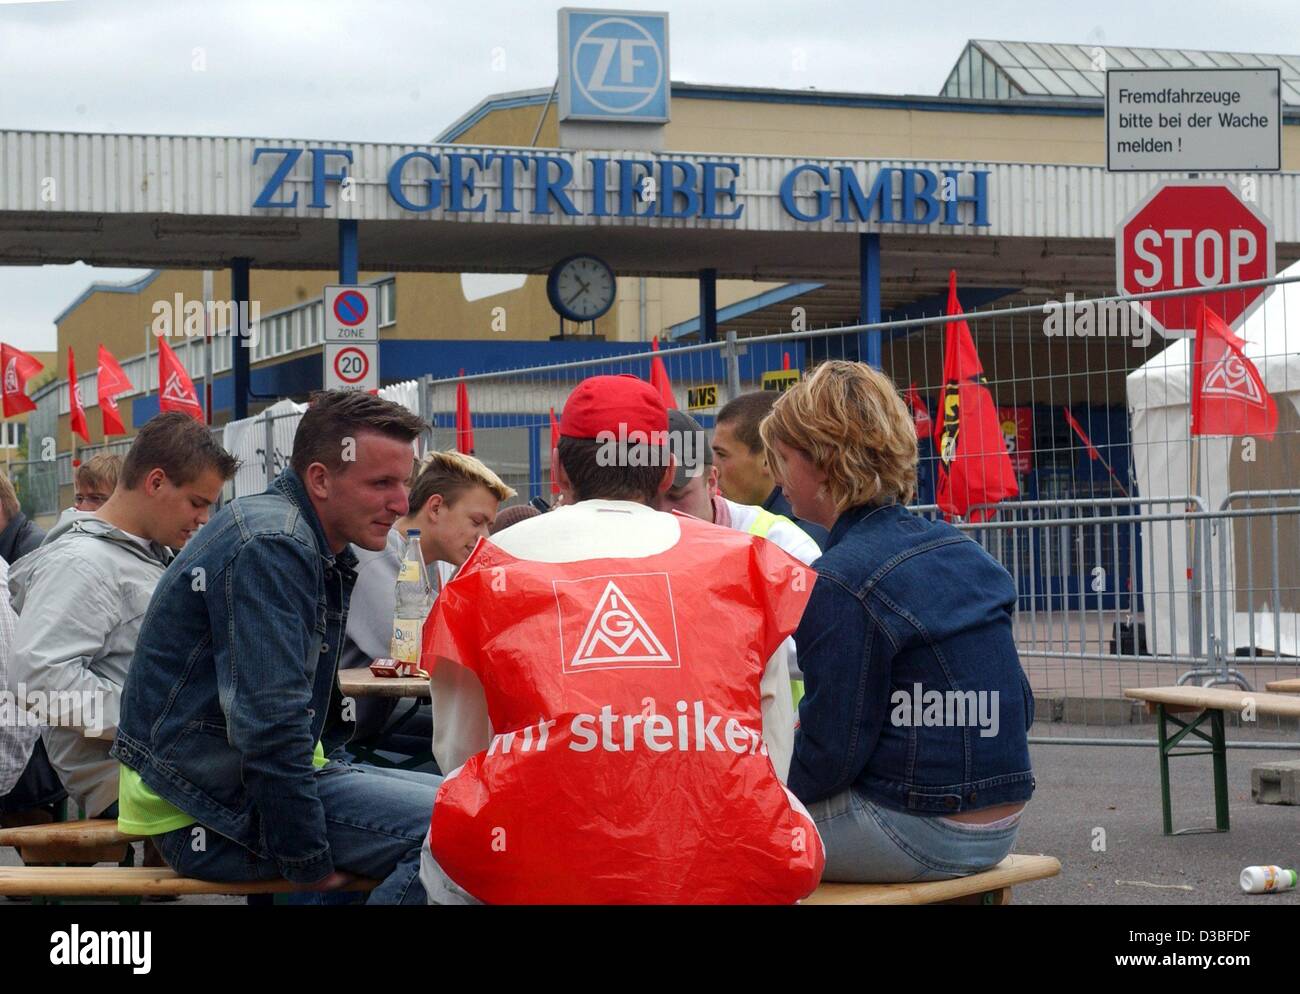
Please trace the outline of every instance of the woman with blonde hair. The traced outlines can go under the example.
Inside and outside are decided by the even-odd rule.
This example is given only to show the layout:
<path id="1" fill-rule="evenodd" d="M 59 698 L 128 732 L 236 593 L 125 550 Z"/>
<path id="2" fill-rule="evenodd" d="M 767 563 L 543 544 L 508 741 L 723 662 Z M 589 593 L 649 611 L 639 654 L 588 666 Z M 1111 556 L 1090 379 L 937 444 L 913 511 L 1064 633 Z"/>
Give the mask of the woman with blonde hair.
<path id="1" fill-rule="evenodd" d="M 1006 570 L 973 541 L 949 525 L 912 514 L 906 507 L 915 490 L 917 450 L 913 421 L 889 378 L 862 363 L 830 360 L 782 395 L 759 429 L 771 463 L 796 514 L 831 530 L 812 594 L 795 639 L 806 683 L 787 786 L 807 805 L 822 835 L 827 857 L 824 879 L 853 882 L 897 882 L 944 879 L 979 872 L 1000 862 L 1013 848 L 1023 807 L 1035 788 L 1026 741 L 1034 704 L 1011 633 L 1017 592 Z"/>

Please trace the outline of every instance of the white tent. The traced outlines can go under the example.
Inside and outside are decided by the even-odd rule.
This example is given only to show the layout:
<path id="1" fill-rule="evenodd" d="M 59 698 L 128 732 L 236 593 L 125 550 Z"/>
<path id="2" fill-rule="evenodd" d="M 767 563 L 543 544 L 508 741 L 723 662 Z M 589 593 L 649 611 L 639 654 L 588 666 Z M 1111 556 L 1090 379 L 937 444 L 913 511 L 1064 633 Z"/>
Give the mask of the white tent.
<path id="1" fill-rule="evenodd" d="M 1236 331 L 1279 409 L 1279 427 L 1274 441 L 1204 436 L 1200 438 L 1199 469 L 1195 490 L 1209 511 L 1218 510 L 1232 491 L 1300 488 L 1300 282 L 1270 288 L 1265 300 Z M 1213 623 L 1229 654 L 1252 643 L 1261 651 L 1300 655 L 1300 582 L 1296 581 L 1300 556 L 1295 515 L 1220 524 L 1206 530 L 1214 588 Z M 1126 377 L 1134 475 L 1139 497 L 1147 499 L 1192 494 L 1192 441 L 1190 431 L 1192 337 L 1179 339 Z M 1187 572 L 1189 524 L 1153 522 L 1142 525 L 1143 579 L 1148 644 L 1151 652 L 1187 654 L 1191 647 Z M 1177 513 L 1182 505 L 1143 505 L 1143 514 Z M 1231 508 L 1267 507 L 1267 502 L 1236 500 Z M 1274 556 L 1273 520 L 1277 521 L 1278 556 Z M 1281 275 L 1300 276 L 1299 262 Z M 1222 538 L 1226 538 L 1226 556 L 1220 553 Z M 1300 503 L 1292 497 L 1280 505 Z"/>

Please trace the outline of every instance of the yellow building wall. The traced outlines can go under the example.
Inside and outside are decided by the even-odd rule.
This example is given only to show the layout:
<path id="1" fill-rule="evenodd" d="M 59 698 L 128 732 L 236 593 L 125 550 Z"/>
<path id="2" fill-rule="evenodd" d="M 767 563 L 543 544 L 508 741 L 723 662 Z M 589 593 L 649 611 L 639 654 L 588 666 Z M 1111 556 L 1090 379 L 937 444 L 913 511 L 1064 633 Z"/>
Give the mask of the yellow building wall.
<path id="1" fill-rule="evenodd" d="M 157 303 L 168 303 L 175 320 L 176 294 L 181 294 L 181 302 L 202 300 L 202 271 L 173 269 L 162 273 L 137 294 L 96 290 L 57 325 L 59 347 L 47 367 L 55 370 L 60 382 L 68 379 L 67 348 L 72 345 L 78 377 L 96 371 L 99 345 L 103 344 L 121 363 L 144 352 L 147 344 L 152 356 L 157 352 L 153 331 Z M 322 296 L 323 286 L 337 282 L 337 273 L 330 271 L 302 271 L 255 270 L 250 273 L 250 299 L 258 304 L 261 316 Z M 229 270 L 213 271 L 213 300 L 230 301 L 231 283 Z M 87 408 L 91 445 L 103 444 L 102 423 L 97 406 Z M 69 413 L 59 417 L 58 451 L 68 451 L 72 444 Z M 128 435 L 133 434 L 130 398 L 118 406 Z M 183 327 L 175 324 L 167 342 L 175 349 L 183 346 L 186 340 Z M 228 338 L 217 338 L 213 349 L 230 349 Z M 385 275 L 377 272 L 361 272 L 362 282 Z M 87 406 L 97 403 L 93 392 L 82 391 Z M 86 445 L 78 436 L 77 446 Z"/>
<path id="2" fill-rule="evenodd" d="M 546 275 L 530 275 L 522 287 L 471 301 L 466 298 L 460 274 L 421 274 L 403 273 L 396 276 L 397 326 L 383 331 L 384 338 L 429 339 L 483 339 L 546 340 L 560 332 L 559 317 L 549 304 L 546 293 Z M 596 322 L 596 332 L 612 340 L 618 335 L 618 304 Z M 564 334 L 590 334 L 590 325 L 565 322 Z M 624 292 L 625 281 L 620 281 L 619 292 Z"/>
<path id="3" fill-rule="evenodd" d="M 1091 164 L 1105 162 L 1104 118 L 1098 117 L 918 111 L 904 109 L 835 107 L 697 99 L 674 99 L 672 120 L 667 126 L 666 147 L 683 152 L 718 152 L 827 157 L 943 159 Z"/>
<path id="4" fill-rule="evenodd" d="M 543 123 L 535 145 L 539 148 L 555 148 L 558 144 L 558 105 L 553 100 L 543 113 L 542 104 L 493 110 L 475 123 L 456 139 L 456 143 L 496 146 L 530 146 L 540 118 Z"/>

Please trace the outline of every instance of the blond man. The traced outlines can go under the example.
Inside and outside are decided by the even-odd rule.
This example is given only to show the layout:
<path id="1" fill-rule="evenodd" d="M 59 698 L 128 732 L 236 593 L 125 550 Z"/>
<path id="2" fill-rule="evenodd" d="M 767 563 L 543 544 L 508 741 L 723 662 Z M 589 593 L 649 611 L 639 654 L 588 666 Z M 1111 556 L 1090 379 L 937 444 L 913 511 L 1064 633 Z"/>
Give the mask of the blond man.
<path id="1" fill-rule="evenodd" d="M 122 456 L 107 452 L 101 452 L 84 461 L 76 470 L 74 478 L 74 506 L 77 511 L 93 512 L 107 502 L 116 488 L 123 463 Z"/>
<path id="2" fill-rule="evenodd" d="M 367 666 L 376 658 L 389 656 L 395 606 L 395 586 L 408 529 L 419 529 L 421 551 L 436 593 L 467 558 L 480 537 L 486 538 L 495 522 L 500 504 L 517 494 L 478 458 L 453 451 L 434 451 L 423 457 L 413 476 L 408 513 L 394 524 L 385 549 L 376 553 L 358 549 L 357 577 L 350 603 L 346 640 L 339 669 Z M 356 701 L 354 726 L 330 733 L 355 740 L 369 739 L 381 732 L 399 703 L 391 698 Z M 420 752 L 428 749 L 427 723 L 411 722 L 403 724 L 403 734 L 419 740 Z"/>

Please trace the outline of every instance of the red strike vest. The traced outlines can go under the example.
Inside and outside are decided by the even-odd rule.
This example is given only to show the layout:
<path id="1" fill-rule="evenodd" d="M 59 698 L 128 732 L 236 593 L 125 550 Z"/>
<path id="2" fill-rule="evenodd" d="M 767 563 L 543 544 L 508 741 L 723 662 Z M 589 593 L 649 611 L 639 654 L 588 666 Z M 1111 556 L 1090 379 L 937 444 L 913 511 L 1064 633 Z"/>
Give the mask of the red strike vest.
<path id="1" fill-rule="evenodd" d="M 486 903 L 791 903 L 808 895 L 820 880 L 825 855 L 814 822 L 778 779 L 761 738 L 760 682 L 767 660 L 800 620 L 816 573 L 765 540 L 676 514 L 682 538 L 663 554 L 548 564 L 514 558 L 485 539 L 444 589 L 425 628 L 424 665 L 467 665 L 482 681 L 495 737 L 440 787 L 431 820 L 431 853 L 452 881 Z"/>

